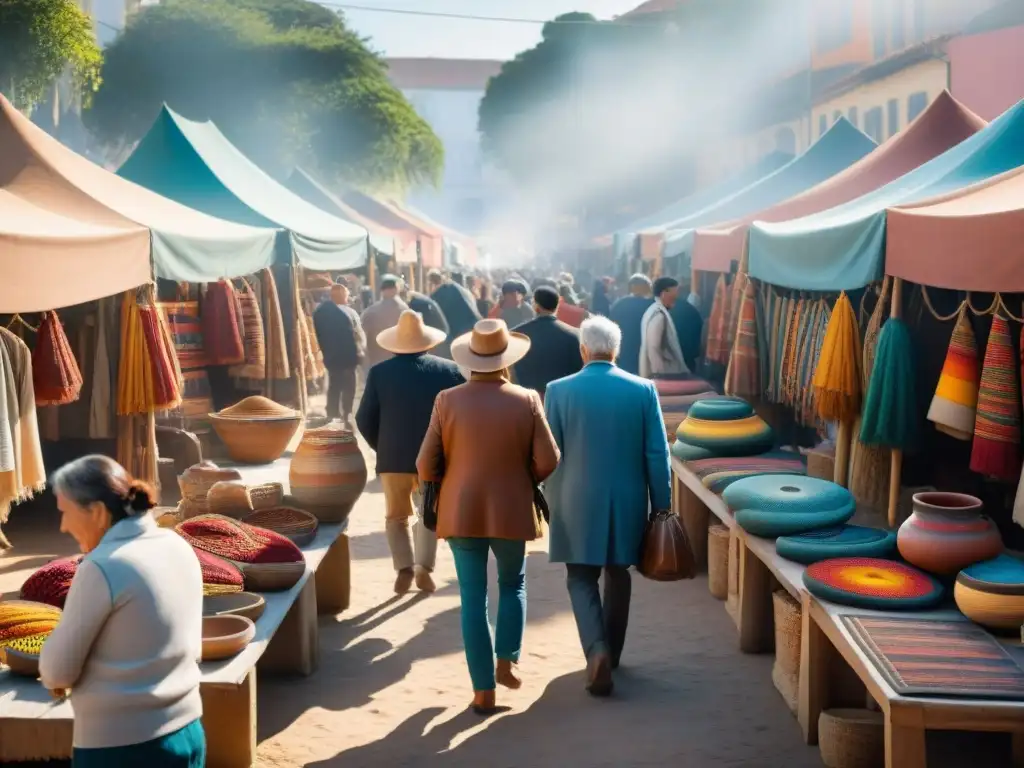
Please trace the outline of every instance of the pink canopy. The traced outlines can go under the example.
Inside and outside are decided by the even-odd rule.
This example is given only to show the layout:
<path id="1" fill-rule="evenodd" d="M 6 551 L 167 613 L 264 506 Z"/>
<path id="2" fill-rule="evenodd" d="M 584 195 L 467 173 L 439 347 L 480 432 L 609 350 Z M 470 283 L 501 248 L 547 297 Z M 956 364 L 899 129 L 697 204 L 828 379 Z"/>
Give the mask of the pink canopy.
<path id="1" fill-rule="evenodd" d="M 844 171 L 807 191 L 778 204 L 746 217 L 695 232 L 692 260 L 693 269 L 711 272 L 728 272 L 732 261 L 741 260 L 749 225 L 755 221 L 780 222 L 807 216 L 853 200 L 896 179 L 955 146 L 985 126 L 986 122 L 968 109 L 947 91 L 943 91 L 912 124 Z"/>

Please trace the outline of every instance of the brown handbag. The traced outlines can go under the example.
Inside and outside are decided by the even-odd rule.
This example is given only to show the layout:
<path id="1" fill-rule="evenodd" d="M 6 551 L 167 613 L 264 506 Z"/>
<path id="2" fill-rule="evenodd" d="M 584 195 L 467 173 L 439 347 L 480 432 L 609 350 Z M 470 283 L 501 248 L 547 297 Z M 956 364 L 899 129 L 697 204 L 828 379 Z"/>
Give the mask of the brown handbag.
<path id="1" fill-rule="evenodd" d="M 657 581 L 675 581 L 694 578 L 696 574 L 695 560 L 679 516 L 671 511 L 662 511 L 653 514 L 648 521 L 642 544 L 639 571 L 644 577 Z"/>

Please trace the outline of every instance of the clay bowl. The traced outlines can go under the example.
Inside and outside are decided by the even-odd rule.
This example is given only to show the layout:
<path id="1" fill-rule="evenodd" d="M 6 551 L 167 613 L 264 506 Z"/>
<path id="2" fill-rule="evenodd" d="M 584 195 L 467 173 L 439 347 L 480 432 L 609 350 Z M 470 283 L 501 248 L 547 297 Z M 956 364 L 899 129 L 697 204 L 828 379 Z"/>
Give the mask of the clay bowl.
<path id="1" fill-rule="evenodd" d="M 255 637 L 255 625 L 253 621 L 242 616 L 232 615 L 221 615 L 217 616 L 204 616 L 202 623 L 202 661 L 211 661 L 224 659 L 236 655 L 248 645 Z"/>
<path id="2" fill-rule="evenodd" d="M 16 675 L 34 678 L 38 678 L 39 674 L 39 656 L 9 648 L 4 651 L 4 662 L 10 669 L 11 673 Z"/>
<path id="3" fill-rule="evenodd" d="M 270 464 L 282 456 L 300 426 L 301 417 L 264 418 L 252 419 L 229 418 L 215 414 L 209 414 L 213 428 L 224 444 L 231 459 L 242 464 Z"/>
<path id="4" fill-rule="evenodd" d="M 255 623 L 265 611 L 265 600 L 261 595 L 249 592 L 239 592 L 226 594 L 205 596 L 203 600 L 203 617 L 230 616 L 241 616 Z"/>

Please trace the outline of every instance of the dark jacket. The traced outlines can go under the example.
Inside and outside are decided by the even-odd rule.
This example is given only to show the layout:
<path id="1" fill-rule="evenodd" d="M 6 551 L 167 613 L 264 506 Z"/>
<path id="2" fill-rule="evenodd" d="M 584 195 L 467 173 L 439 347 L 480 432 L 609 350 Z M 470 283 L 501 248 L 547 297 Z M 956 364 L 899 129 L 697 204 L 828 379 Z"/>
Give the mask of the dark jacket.
<path id="1" fill-rule="evenodd" d="M 421 353 L 397 355 L 372 367 L 368 374 L 363 395 L 356 416 L 356 423 L 360 432 L 376 453 L 376 473 L 415 473 L 417 455 L 429 425 L 435 398 L 439 392 L 464 383 L 464 378 L 455 364 L 430 354 Z"/>
<path id="2" fill-rule="evenodd" d="M 635 375 L 639 375 L 639 361 L 641 349 L 641 330 L 643 317 L 648 308 L 653 304 L 653 298 L 629 295 L 618 299 L 611 308 L 610 317 L 619 327 L 622 332 L 622 338 L 620 352 L 617 364 L 624 370 Z"/>
<path id="3" fill-rule="evenodd" d="M 678 337 L 685 362 L 690 371 L 695 373 L 701 352 L 703 320 L 699 311 L 688 301 L 681 296 L 670 311 L 671 316 Z"/>
<path id="4" fill-rule="evenodd" d="M 410 291 L 408 295 L 407 303 L 410 309 L 421 314 L 426 325 L 442 331 L 446 334 L 450 334 L 450 328 L 443 312 L 437 303 L 431 298 L 421 293 Z"/>
<path id="5" fill-rule="evenodd" d="M 611 307 L 606 284 L 601 280 L 595 281 L 593 291 L 591 297 L 590 309 L 592 313 L 608 317 L 610 313 Z"/>
<path id="6" fill-rule="evenodd" d="M 476 303 L 466 289 L 453 283 L 445 283 L 436 289 L 431 296 L 441 309 L 447 321 L 450 331 L 450 337 L 453 339 L 472 330 L 476 322 L 481 319 L 476 307 Z"/>
<path id="7" fill-rule="evenodd" d="M 330 370 L 354 368 L 358 365 L 362 352 L 358 340 L 359 317 L 354 310 L 347 311 L 332 301 L 326 301 L 318 306 L 313 314 L 314 330 L 323 355 L 325 367 Z"/>
<path id="8" fill-rule="evenodd" d="M 531 338 L 531 346 L 527 355 L 514 366 L 513 371 L 516 383 L 526 388 L 535 390 L 543 396 L 550 382 L 579 372 L 583 368 L 578 331 L 551 315 L 538 317 L 519 326 L 515 330 Z"/>

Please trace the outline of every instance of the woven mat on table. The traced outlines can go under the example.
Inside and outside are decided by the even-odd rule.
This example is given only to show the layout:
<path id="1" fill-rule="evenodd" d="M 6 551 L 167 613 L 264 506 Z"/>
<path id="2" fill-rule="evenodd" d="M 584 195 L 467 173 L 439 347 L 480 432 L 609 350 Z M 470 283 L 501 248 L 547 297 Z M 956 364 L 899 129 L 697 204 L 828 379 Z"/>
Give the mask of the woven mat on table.
<path id="1" fill-rule="evenodd" d="M 735 457 L 703 459 L 686 462 L 686 467 L 700 479 L 703 485 L 714 493 L 719 494 L 735 481 L 752 476 L 770 474 L 806 474 L 806 459 L 801 455 L 786 451 L 772 451 L 767 453 L 751 457 Z"/>
<path id="2" fill-rule="evenodd" d="M 982 628 L 968 621 L 929 620 L 897 617 L 877 617 L 841 615 L 841 619 L 860 647 L 897 694 L 909 696 L 957 696 L 992 699 L 1024 700 L 1024 672 L 1002 646 Z"/>
<path id="3" fill-rule="evenodd" d="M 197 433 L 208 433 L 211 428 L 208 415 L 214 408 L 208 377 L 205 368 L 208 362 L 203 343 L 203 337 L 200 322 L 198 301 L 183 302 L 162 302 L 157 305 L 167 320 L 181 368 L 184 383 L 183 402 L 179 408 L 160 415 L 159 422 L 172 426 L 181 426 L 190 431 Z"/>

